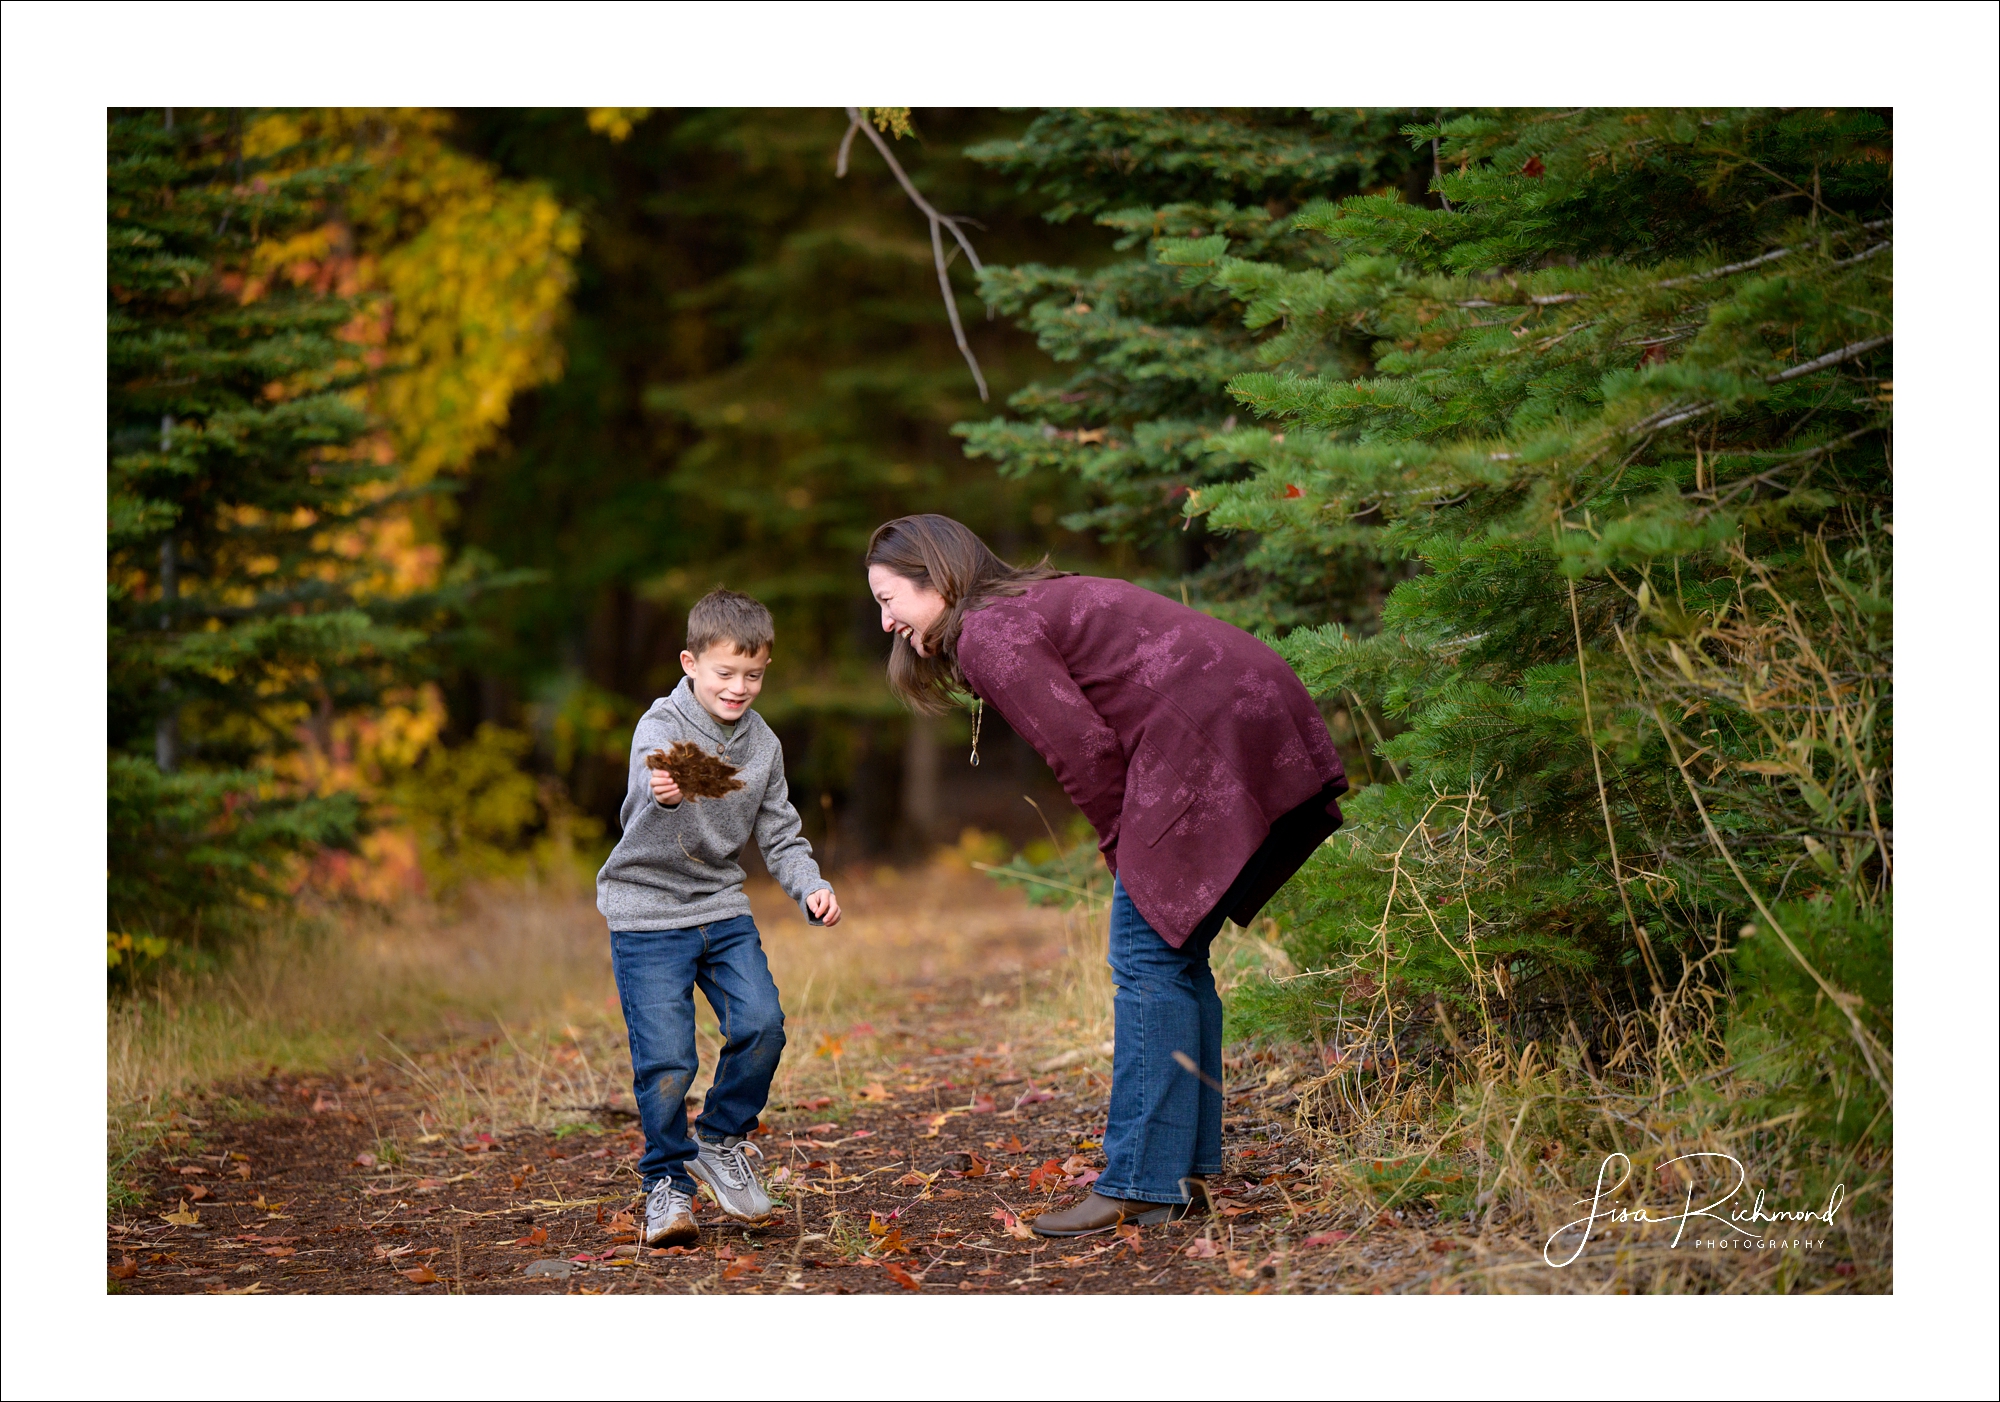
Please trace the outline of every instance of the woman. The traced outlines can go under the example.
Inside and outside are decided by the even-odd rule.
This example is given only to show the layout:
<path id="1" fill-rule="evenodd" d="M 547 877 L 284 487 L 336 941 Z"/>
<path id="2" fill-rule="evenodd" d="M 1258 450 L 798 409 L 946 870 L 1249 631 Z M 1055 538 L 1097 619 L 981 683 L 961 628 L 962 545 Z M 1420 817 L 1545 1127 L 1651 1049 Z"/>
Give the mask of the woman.
<path id="1" fill-rule="evenodd" d="M 1099 848 L 1113 876 L 1109 960 L 1116 982 L 1113 1075 L 1103 1171 L 1086 1201 L 1031 1224 L 1044 1237 L 1075 1236 L 1180 1217 L 1221 1163 L 1221 1006 L 1207 957 L 1224 917 L 1245 925 L 1342 820 L 1336 799 L 1347 787 L 1340 760 L 1310 695 L 1279 655 L 1247 633 L 1127 582 L 1003 564 L 967 526 L 944 516 L 917 515 L 889 522 L 875 531 L 866 555 L 869 583 L 893 642 L 889 684 L 910 705 L 936 713 L 961 691 L 994 708 L 1040 753 L 1099 836 Z"/>

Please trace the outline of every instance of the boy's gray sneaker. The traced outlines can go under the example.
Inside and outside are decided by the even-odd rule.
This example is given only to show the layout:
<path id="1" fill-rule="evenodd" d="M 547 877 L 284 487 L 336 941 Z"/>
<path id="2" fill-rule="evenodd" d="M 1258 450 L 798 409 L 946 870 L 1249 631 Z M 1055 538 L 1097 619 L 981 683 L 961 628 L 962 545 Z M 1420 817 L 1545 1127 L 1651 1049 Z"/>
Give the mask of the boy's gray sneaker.
<path id="1" fill-rule="evenodd" d="M 748 1156 L 754 1154 L 761 1161 L 762 1153 L 751 1141 L 733 1136 L 719 1145 L 697 1137 L 698 1156 L 688 1164 L 689 1172 L 707 1186 L 724 1212 L 731 1217 L 748 1222 L 761 1222 L 771 1214 L 772 1204 L 760 1184 Z"/>
<path id="2" fill-rule="evenodd" d="M 647 1194 L 644 1239 L 647 1246 L 654 1247 L 693 1243 L 698 1237 L 698 1229 L 693 1217 L 691 1195 L 674 1187 L 671 1180 L 662 1179 Z"/>

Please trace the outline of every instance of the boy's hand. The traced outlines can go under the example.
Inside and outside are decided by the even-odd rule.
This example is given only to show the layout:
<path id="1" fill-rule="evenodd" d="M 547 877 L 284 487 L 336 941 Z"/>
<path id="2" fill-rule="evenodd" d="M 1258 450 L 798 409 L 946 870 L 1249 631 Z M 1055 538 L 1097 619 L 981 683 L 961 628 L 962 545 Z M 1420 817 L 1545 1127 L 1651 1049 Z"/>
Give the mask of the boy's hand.
<path id="1" fill-rule="evenodd" d="M 808 911 L 824 925 L 830 927 L 838 924 L 841 917 L 841 909 L 832 889 L 822 889 L 808 894 L 805 903 Z"/>
<path id="2" fill-rule="evenodd" d="M 682 793 L 671 773 L 663 769 L 650 769 L 649 774 L 651 791 L 656 801 L 667 806 L 677 806 L 682 800 Z"/>

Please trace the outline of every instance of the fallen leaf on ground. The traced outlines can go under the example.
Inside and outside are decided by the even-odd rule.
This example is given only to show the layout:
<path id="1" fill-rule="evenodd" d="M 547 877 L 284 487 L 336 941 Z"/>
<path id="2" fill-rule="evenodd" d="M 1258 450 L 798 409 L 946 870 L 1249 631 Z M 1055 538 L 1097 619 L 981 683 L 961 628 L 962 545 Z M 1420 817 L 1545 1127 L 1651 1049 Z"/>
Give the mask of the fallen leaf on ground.
<path id="1" fill-rule="evenodd" d="M 162 1220 L 177 1226 L 194 1226 L 199 1224 L 200 1219 L 198 1213 L 190 1209 L 183 1201 L 175 1211 L 159 1215 Z"/>
<path id="2" fill-rule="evenodd" d="M 1012 1134 L 1006 1146 L 1006 1151 L 1011 1154 L 1018 1154 L 1026 1152 L 1026 1147 L 1022 1142 L 1017 1134 Z"/>
<path id="3" fill-rule="evenodd" d="M 761 1272 L 762 1268 L 757 1253 L 744 1253 L 733 1260 L 722 1272 L 722 1279 L 733 1280 L 749 1273 Z"/>
<path id="4" fill-rule="evenodd" d="M 1309 1235 L 1301 1244 L 1305 1247 L 1315 1247 L 1331 1245 L 1348 1239 L 1352 1233 L 1336 1230 Z"/>
<path id="5" fill-rule="evenodd" d="M 857 1022 L 850 1027 L 849 1034 L 856 1036 L 876 1036 L 876 1030 L 869 1022 Z"/>
<path id="6" fill-rule="evenodd" d="M 876 1081 L 868 1084 L 857 1093 L 857 1099 L 872 1101 L 889 1101 L 894 1098 L 881 1081 Z"/>
<path id="7" fill-rule="evenodd" d="M 1042 1191 L 1047 1184 L 1066 1178 L 1061 1162 L 1050 1157 L 1039 1167 L 1032 1170 L 1029 1175 L 1029 1185 L 1032 1191 Z"/>
<path id="8" fill-rule="evenodd" d="M 1032 1240 L 1035 1235 L 1031 1229 L 1020 1221 L 1015 1214 L 1004 1209 L 995 1209 L 990 1215 L 998 1222 L 1009 1237 L 1020 1240 Z"/>
<path id="9" fill-rule="evenodd" d="M 356 1166 L 365 1167 L 374 1167 L 377 1163 L 376 1155 L 366 1152 L 355 1155 L 353 1162 Z"/>
<path id="10" fill-rule="evenodd" d="M 238 1288 L 217 1290 L 209 1293 L 224 1295 L 255 1295 L 265 1293 L 261 1282 L 254 1282 L 246 1286 Z"/>
<path id="11" fill-rule="evenodd" d="M 425 1265 L 397 1273 L 416 1284 L 426 1284 L 437 1283 L 439 1278 L 429 1266 Z"/>
<path id="12" fill-rule="evenodd" d="M 1054 1100 L 1053 1092 L 1037 1088 L 1033 1088 L 1022 1094 L 1015 1102 L 1015 1108 Z"/>
<path id="13" fill-rule="evenodd" d="M 112 1277 L 122 1280 L 131 1279 L 137 1275 L 139 1267 L 136 1259 L 128 1255 L 110 1267 L 110 1273 Z"/>
<path id="14" fill-rule="evenodd" d="M 1092 1167 L 1080 1154 L 1073 1154 L 1060 1165 L 1061 1171 L 1066 1174 L 1075 1175 Z"/>
<path id="15" fill-rule="evenodd" d="M 827 1096 L 819 1096 L 795 1102 L 795 1108 L 811 1111 L 825 1108 L 833 1103 L 832 1098 Z"/>
<path id="16" fill-rule="evenodd" d="M 927 1187 L 932 1181 L 930 1177 L 920 1172 L 912 1171 L 895 1180 L 896 1186 L 907 1187 Z"/>
<path id="17" fill-rule="evenodd" d="M 910 1272 L 894 1262 L 883 1262 L 882 1267 L 885 1274 L 903 1289 L 914 1292 L 921 1290 L 921 1282 Z"/>
<path id="18" fill-rule="evenodd" d="M 252 1171 L 248 1163 L 240 1165 L 232 1171 L 233 1175 L 241 1179 L 246 1180 L 250 1178 Z"/>
<path id="19" fill-rule="evenodd" d="M 291 1247 L 274 1246 L 261 1248 L 261 1253 L 275 1258 L 288 1258 L 297 1254 L 296 1249 Z"/>
<path id="20" fill-rule="evenodd" d="M 195 1165 L 190 1165 L 179 1168 L 177 1172 L 183 1176 L 191 1176 L 206 1175 L 209 1171 L 203 1167 Z"/>
<path id="21" fill-rule="evenodd" d="M 543 1245 L 548 1241 L 548 1234 L 546 1228 L 537 1226 L 528 1233 L 515 1241 L 514 1245 L 522 1247 L 531 1247 Z"/>
<path id="22" fill-rule="evenodd" d="M 978 1096 L 967 1109 L 970 1114 L 986 1114 L 993 1113 L 996 1108 L 995 1103 L 990 1096 Z"/>
<path id="23" fill-rule="evenodd" d="M 1213 1259 L 1219 1254 L 1217 1245 L 1212 1238 L 1205 1237 L 1192 1241 L 1182 1254 L 1193 1259 Z"/>
<path id="24" fill-rule="evenodd" d="M 204 1186 L 197 1184 L 192 1187 L 189 1194 L 189 1199 L 194 1202 L 200 1202 L 213 1196 L 211 1190 Z"/>

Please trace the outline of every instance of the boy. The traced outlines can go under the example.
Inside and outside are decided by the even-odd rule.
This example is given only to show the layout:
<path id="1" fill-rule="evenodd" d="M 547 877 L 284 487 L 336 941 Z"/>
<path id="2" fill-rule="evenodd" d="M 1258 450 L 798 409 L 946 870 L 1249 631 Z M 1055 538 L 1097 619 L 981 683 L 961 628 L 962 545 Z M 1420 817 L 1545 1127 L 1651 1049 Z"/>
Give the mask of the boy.
<path id="1" fill-rule="evenodd" d="M 650 708 L 635 728 L 620 840 L 598 877 L 599 907 L 610 927 L 617 987 L 629 1035 L 635 1094 L 647 1146 L 639 1167 L 647 1196 L 644 1241 L 652 1246 L 692 1242 L 698 1234 L 690 1209 L 698 1178 L 730 1217 L 759 1222 L 772 1208 L 750 1161 L 751 1143 L 785 1041 L 781 1008 L 735 859 L 753 833 L 771 874 L 816 926 L 838 924 L 840 905 L 815 864 L 788 796 L 779 741 L 750 705 L 761 691 L 775 633 L 770 612 L 746 595 L 717 588 L 697 603 L 689 615 L 681 685 Z M 690 1139 L 685 1101 L 697 1071 L 693 987 L 699 986 L 715 1011 L 724 1041 L 713 1083 Z M 678 744 L 680 777 L 661 767 Z"/>

